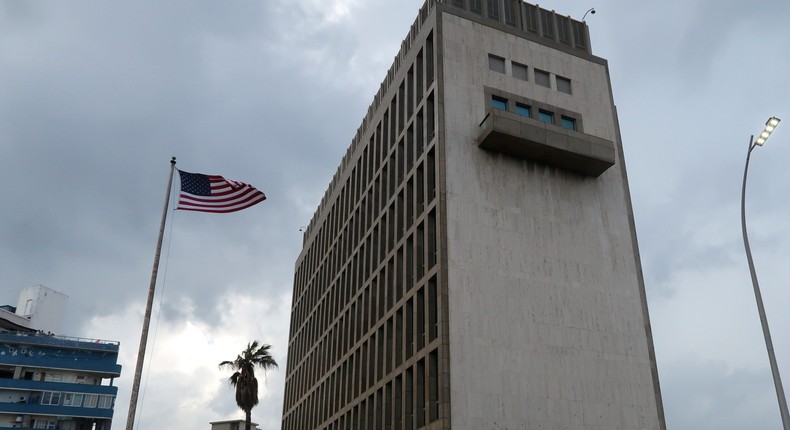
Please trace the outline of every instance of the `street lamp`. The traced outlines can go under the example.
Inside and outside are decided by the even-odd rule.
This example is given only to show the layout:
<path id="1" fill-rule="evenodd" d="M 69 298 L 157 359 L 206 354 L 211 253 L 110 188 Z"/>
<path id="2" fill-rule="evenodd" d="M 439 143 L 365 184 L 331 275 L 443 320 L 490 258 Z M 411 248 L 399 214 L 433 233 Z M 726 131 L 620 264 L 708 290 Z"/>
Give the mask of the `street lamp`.
<path id="1" fill-rule="evenodd" d="M 779 404 L 782 421 L 784 430 L 790 430 L 790 417 L 787 404 L 775 355 L 763 302 L 749 245 L 746 223 L 745 205 L 746 183 L 750 157 L 752 150 L 757 146 L 762 146 L 766 141 L 779 123 L 780 119 L 772 116 L 767 122 L 764 129 L 754 142 L 754 135 L 751 136 L 747 154 L 743 180 L 741 202 L 741 210 L 742 230 L 745 249 L 759 314 L 768 354 L 775 387 Z"/>

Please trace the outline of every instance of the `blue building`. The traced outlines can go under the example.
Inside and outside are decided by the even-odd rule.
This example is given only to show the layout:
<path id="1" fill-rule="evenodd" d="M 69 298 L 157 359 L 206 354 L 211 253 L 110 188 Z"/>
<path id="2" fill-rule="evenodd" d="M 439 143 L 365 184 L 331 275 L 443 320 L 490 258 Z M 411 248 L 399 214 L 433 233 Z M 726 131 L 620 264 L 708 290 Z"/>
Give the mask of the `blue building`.
<path id="1" fill-rule="evenodd" d="M 114 404 L 118 389 L 113 384 L 115 378 L 120 376 L 121 367 L 118 363 L 119 342 L 54 335 L 50 330 L 57 331 L 65 311 L 67 296 L 40 285 L 22 290 L 17 307 L 0 305 L 0 429 L 110 430 Z"/>
<path id="2" fill-rule="evenodd" d="M 117 394 L 117 387 L 112 385 L 114 378 L 120 376 L 121 366 L 117 363 L 119 343 L 97 340 L 73 338 L 20 331 L 0 332 L 0 429 L 10 429 L 110 430 L 114 401 Z M 109 385 L 103 384 L 109 379 Z"/>

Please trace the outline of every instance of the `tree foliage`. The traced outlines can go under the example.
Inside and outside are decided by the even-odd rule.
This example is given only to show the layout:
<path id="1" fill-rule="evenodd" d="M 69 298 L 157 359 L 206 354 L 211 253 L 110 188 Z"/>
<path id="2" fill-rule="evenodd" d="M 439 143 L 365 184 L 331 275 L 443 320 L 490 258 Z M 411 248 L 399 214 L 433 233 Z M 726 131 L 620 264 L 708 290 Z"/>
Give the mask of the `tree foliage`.
<path id="1" fill-rule="evenodd" d="M 249 343 L 245 349 L 233 361 L 224 361 L 219 364 L 220 369 L 229 369 L 235 371 L 228 379 L 230 384 L 235 390 L 235 396 L 237 405 L 245 412 L 245 430 L 251 430 L 251 410 L 259 403 L 258 394 L 258 383 L 255 373 L 255 369 L 259 368 L 264 371 L 265 377 L 265 371 L 279 367 L 269 352 L 271 345 L 265 344 L 261 344 L 256 340 Z"/>

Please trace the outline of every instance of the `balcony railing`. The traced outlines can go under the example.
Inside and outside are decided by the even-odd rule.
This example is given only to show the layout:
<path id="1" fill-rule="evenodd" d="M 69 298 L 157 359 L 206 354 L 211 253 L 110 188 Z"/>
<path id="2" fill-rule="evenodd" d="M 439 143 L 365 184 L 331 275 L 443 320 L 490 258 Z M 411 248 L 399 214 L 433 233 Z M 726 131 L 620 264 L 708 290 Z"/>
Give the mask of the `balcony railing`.
<path id="1" fill-rule="evenodd" d="M 480 132 L 478 142 L 479 148 L 502 153 L 519 158 L 538 162 L 593 177 L 599 176 L 615 163 L 615 151 L 613 142 L 576 131 L 564 129 L 561 127 L 518 115 L 514 113 L 492 108 L 480 125 Z"/>
<path id="2" fill-rule="evenodd" d="M 80 349 L 93 349 L 111 351 L 117 351 L 120 344 L 119 342 L 106 340 L 45 334 L 41 333 L 11 332 L 0 332 L 0 341 L 9 343 L 30 344 L 69 347 L 76 347 Z"/>

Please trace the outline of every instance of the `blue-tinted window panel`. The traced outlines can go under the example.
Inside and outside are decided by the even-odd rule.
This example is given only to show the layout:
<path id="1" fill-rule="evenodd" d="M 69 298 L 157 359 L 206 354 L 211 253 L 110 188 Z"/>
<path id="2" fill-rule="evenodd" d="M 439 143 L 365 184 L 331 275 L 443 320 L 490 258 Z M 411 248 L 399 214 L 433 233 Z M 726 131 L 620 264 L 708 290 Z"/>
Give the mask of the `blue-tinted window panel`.
<path id="1" fill-rule="evenodd" d="M 516 113 L 521 116 L 527 117 L 531 117 L 531 108 L 532 107 L 518 103 L 516 105 Z"/>
<path id="2" fill-rule="evenodd" d="M 575 131 L 576 129 L 576 120 L 573 118 L 568 117 L 564 116 L 561 116 L 561 126 L 566 129 Z"/>
<path id="3" fill-rule="evenodd" d="M 552 112 L 541 110 L 539 110 L 539 114 L 538 118 L 539 120 L 547 123 L 552 124 L 554 123 L 554 115 Z"/>
<path id="4" fill-rule="evenodd" d="M 502 110 L 507 110 L 507 99 L 502 98 L 494 96 L 492 96 L 491 103 L 491 107 Z"/>

